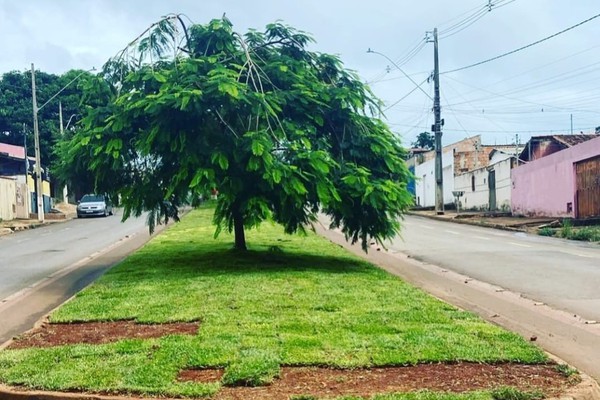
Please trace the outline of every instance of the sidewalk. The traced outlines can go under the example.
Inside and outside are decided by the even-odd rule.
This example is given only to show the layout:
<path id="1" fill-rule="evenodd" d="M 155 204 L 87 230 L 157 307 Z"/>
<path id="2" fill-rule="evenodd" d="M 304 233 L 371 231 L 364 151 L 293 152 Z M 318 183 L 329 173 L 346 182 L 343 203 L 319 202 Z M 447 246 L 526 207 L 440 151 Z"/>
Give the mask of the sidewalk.
<path id="1" fill-rule="evenodd" d="M 437 215 L 434 210 L 428 210 L 426 211 L 411 211 L 407 214 L 438 220 L 449 222 L 479 226 L 487 227 L 512 231 L 527 232 L 536 232 L 539 227 L 553 222 L 557 220 L 556 218 L 532 218 L 508 216 L 505 214 L 498 214 L 498 216 L 484 212 L 460 212 L 458 213 L 454 210 L 450 210 L 441 215 Z"/>
<path id="2" fill-rule="evenodd" d="M 42 223 L 35 218 L 31 219 L 17 219 L 4 221 L 0 220 L 0 236 L 7 235 L 16 232 L 29 229 L 34 229 L 39 227 L 45 225 L 61 222 L 72 219 L 76 217 L 76 206 L 71 204 L 58 203 L 51 213 L 45 213 L 45 221 Z"/>

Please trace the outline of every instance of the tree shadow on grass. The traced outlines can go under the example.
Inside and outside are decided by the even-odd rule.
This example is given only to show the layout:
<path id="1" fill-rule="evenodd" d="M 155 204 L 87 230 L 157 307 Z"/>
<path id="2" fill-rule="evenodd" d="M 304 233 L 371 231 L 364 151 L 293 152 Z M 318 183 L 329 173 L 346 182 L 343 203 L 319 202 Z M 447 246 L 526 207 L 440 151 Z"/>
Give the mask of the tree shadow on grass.
<path id="1" fill-rule="evenodd" d="M 148 252 L 144 254 L 136 254 L 118 268 L 112 271 L 108 275 L 136 273 L 136 278 L 149 279 L 163 279 L 174 276 L 183 277 L 192 277 L 222 275 L 269 274 L 293 272 L 325 272 L 331 274 L 373 274 L 373 268 L 370 264 L 353 257 L 318 255 L 308 252 L 289 252 L 271 249 L 240 251 L 228 248 L 207 249 L 201 247 L 194 249 L 188 249 L 170 252 Z"/>

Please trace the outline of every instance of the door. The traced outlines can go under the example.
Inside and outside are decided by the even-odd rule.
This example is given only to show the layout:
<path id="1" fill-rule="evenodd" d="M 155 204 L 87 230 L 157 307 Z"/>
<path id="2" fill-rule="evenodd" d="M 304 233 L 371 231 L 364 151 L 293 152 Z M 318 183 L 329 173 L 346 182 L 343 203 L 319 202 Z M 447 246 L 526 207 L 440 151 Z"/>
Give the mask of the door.
<path id="1" fill-rule="evenodd" d="M 28 204 L 29 194 L 27 184 L 23 183 L 16 183 L 16 218 L 26 219 L 29 218 L 29 209 Z"/>
<path id="2" fill-rule="evenodd" d="M 600 156 L 579 162 L 575 164 L 576 180 L 576 218 L 582 218 L 596 217 L 600 216 Z"/>
<path id="3" fill-rule="evenodd" d="M 493 211 L 497 209 L 496 202 L 496 187 L 495 170 L 491 170 L 488 175 L 488 179 L 489 199 L 489 210 Z"/>

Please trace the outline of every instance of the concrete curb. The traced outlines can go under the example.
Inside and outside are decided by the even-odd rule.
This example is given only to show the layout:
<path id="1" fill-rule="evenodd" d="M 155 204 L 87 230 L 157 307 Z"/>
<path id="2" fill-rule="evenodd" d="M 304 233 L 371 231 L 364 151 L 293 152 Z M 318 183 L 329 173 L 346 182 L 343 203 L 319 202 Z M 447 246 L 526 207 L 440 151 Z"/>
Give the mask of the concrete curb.
<path id="1" fill-rule="evenodd" d="M 600 399 L 600 387 L 596 381 L 587 375 L 580 373 L 581 381 L 579 384 L 570 388 L 565 392 L 558 397 L 550 398 L 546 400 L 596 400 Z"/>
<path id="2" fill-rule="evenodd" d="M 461 219 L 441 217 L 436 215 L 431 215 L 414 212 L 409 212 L 406 214 L 421 217 L 444 222 L 482 227 L 502 230 L 514 232 L 527 232 L 527 230 L 522 228 L 506 226 L 507 225 L 498 224 L 482 223 L 471 221 L 467 219 Z"/>

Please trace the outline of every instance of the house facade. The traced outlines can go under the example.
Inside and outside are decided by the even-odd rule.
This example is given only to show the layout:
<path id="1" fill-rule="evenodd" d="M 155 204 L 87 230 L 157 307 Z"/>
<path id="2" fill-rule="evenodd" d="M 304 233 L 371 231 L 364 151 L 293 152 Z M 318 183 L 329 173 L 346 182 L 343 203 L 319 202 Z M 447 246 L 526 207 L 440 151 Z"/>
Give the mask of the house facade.
<path id="1" fill-rule="evenodd" d="M 444 204 L 450 204 L 455 203 L 454 192 L 462 192 L 459 202 L 461 208 L 484 210 L 510 209 L 510 170 L 515 164 L 516 149 L 514 145 L 481 145 L 481 137 L 477 135 L 444 147 L 442 153 L 442 159 L 444 186 Z M 435 205 L 435 151 L 430 151 L 425 153 L 417 154 L 410 158 L 408 162 L 409 167 L 414 169 L 415 181 L 414 189 L 415 205 L 419 207 L 431 207 Z"/>
<path id="2" fill-rule="evenodd" d="M 497 149 L 492 149 L 489 153 L 489 161 L 487 165 L 467 172 L 456 175 L 454 179 L 454 185 L 455 191 L 460 192 L 459 203 L 461 209 L 476 210 L 488 210 L 493 211 L 498 210 L 509 211 L 511 207 L 511 171 L 516 164 L 516 157 L 514 153 L 504 151 Z"/>
<path id="3" fill-rule="evenodd" d="M 1 194 L 0 197 L 0 209 L 3 209 L 1 218 L 6 220 L 18 218 L 29 218 L 29 213 L 37 213 L 37 204 L 36 185 L 31 173 L 35 163 L 35 159 L 31 157 L 26 157 L 26 152 L 24 147 L 4 143 L 0 143 L 0 176 L 2 180 L 0 187 Z M 42 191 L 44 204 L 44 211 L 49 212 L 51 208 L 50 184 L 47 175 L 43 169 Z"/>
<path id="4" fill-rule="evenodd" d="M 534 156 L 530 162 L 520 165 L 512 170 L 512 210 L 515 215 L 586 218 L 600 216 L 600 135 L 586 135 L 587 139 L 549 154 L 542 157 Z M 542 154 L 534 149 L 535 143 L 529 153 L 528 146 L 521 154 L 521 158 L 528 158 L 529 154 Z M 557 146 L 545 144 L 546 154 L 552 146 Z"/>

